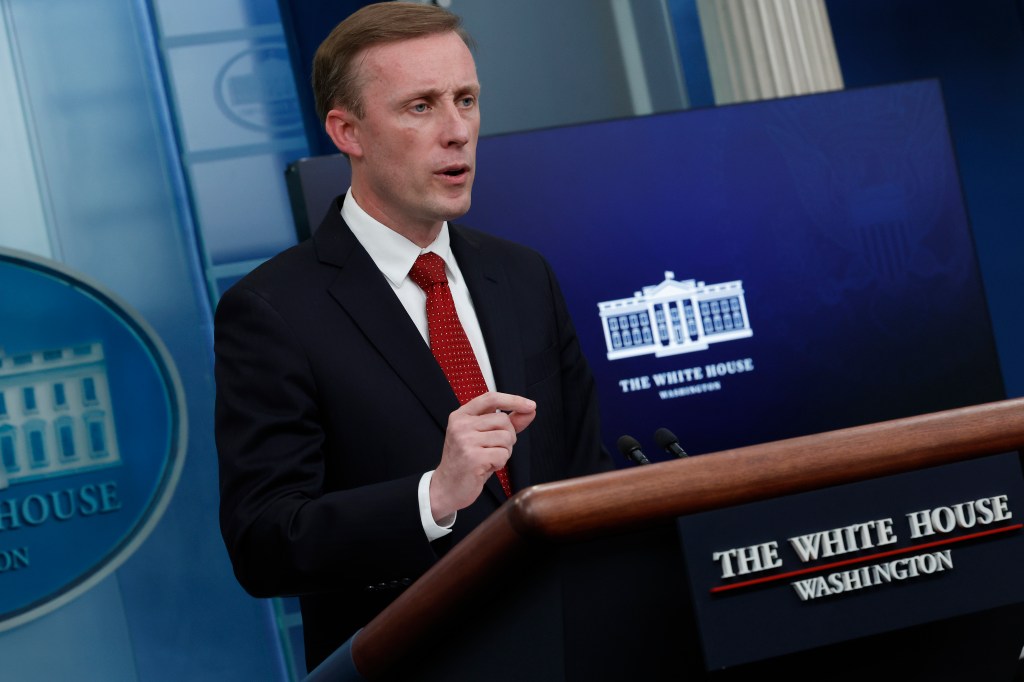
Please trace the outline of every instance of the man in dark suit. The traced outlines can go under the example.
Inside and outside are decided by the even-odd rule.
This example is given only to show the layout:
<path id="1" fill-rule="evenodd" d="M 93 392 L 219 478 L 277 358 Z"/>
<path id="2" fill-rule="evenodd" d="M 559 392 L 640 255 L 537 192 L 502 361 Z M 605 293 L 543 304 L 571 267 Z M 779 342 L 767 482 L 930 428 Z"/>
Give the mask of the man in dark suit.
<path id="1" fill-rule="evenodd" d="M 223 296 L 216 315 L 217 440 L 221 466 L 221 526 L 237 578 L 255 596 L 301 595 L 308 667 L 315 666 L 513 493 L 529 485 L 608 469 L 610 463 L 600 444 L 594 384 L 557 285 L 547 263 L 533 251 L 448 222 L 469 210 L 479 123 L 479 86 L 468 42 L 455 15 L 425 4 L 386 3 L 362 9 L 337 27 L 318 50 L 314 65 L 314 90 L 327 133 L 352 164 L 352 187 L 331 209 L 313 239 L 284 252 L 250 274 Z"/>

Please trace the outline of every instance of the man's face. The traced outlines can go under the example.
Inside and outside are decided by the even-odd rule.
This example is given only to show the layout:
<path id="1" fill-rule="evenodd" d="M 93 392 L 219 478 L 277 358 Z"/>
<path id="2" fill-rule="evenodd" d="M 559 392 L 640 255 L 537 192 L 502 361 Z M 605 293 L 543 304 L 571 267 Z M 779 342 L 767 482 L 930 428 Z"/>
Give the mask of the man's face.
<path id="1" fill-rule="evenodd" d="M 352 123 L 351 135 L 356 144 L 349 152 L 353 168 L 353 193 L 363 209 L 379 221 L 406 236 L 435 234 L 442 221 L 462 216 L 469 210 L 480 121 L 478 104 L 479 88 L 473 57 L 464 42 L 453 32 L 372 46 L 365 51 L 359 77 L 365 116 Z"/>

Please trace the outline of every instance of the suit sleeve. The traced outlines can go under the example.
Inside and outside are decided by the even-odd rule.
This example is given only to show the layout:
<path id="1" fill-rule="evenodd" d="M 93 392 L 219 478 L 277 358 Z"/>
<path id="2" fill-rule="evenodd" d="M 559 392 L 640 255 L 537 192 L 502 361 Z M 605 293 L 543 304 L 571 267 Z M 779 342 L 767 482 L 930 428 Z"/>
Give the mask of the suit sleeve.
<path id="1" fill-rule="evenodd" d="M 215 423 L 220 472 L 222 533 L 239 583 L 254 596 L 294 595 L 417 577 L 437 559 L 421 527 L 417 500 L 418 475 L 342 490 L 325 486 L 326 458 L 340 453 L 325 453 L 325 437 L 316 381 L 302 343 L 279 310 L 253 290 L 236 286 L 222 297 L 216 315 L 215 345 L 217 394 Z M 348 457 L 369 456 L 373 453 L 342 453 Z"/>
<path id="2" fill-rule="evenodd" d="M 564 477 L 569 478 L 612 470 L 614 466 L 610 457 L 601 440 L 598 396 L 595 381 L 582 350 L 562 293 L 553 272 L 545 260 L 555 311 L 560 357 L 563 403 L 563 419 L 568 456 Z"/>

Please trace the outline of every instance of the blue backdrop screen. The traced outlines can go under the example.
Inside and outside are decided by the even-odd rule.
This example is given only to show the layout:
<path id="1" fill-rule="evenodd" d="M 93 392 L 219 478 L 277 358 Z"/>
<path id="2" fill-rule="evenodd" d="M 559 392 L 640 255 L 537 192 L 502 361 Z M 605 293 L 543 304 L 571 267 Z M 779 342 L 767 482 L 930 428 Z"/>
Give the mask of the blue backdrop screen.
<path id="1" fill-rule="evenodd" d="M 480 142 L 473 208 L 465 223 L 537 248 L 549 259 L 558 275 L 601 394 L 604 440 L 610 449 L 621 433 L 634 434 L 653 453 L 652 432 L 662 425 L 676 430 L 688 451 L 699 453 L 998 399 L 1004 392 L 938 83 L 927 81 L 491 137 Z"/>

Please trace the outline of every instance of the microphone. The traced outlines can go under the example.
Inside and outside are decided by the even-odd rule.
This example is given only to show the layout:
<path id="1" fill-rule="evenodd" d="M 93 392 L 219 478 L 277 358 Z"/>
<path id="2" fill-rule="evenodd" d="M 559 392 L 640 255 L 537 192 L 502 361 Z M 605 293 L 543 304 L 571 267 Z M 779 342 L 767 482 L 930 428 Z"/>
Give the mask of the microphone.
<path id="1" fill-rule="evenodd" d="M 659 446 L 671 454 L 679 458 L 685 458 L 689 456 L 680 445 L 677 436 L 665 427 L 659 429 L 655 432 L 654 437 Z"/>
<path id="2" fill-rule="evenodd" d="M 639 442 L 634 438 L 628 435 L 622 435 L 617 442 L 617 446 L 620 452 L 628 459 L 638 464 L 643 465 L 651 464 L 643 453 Z"/>

